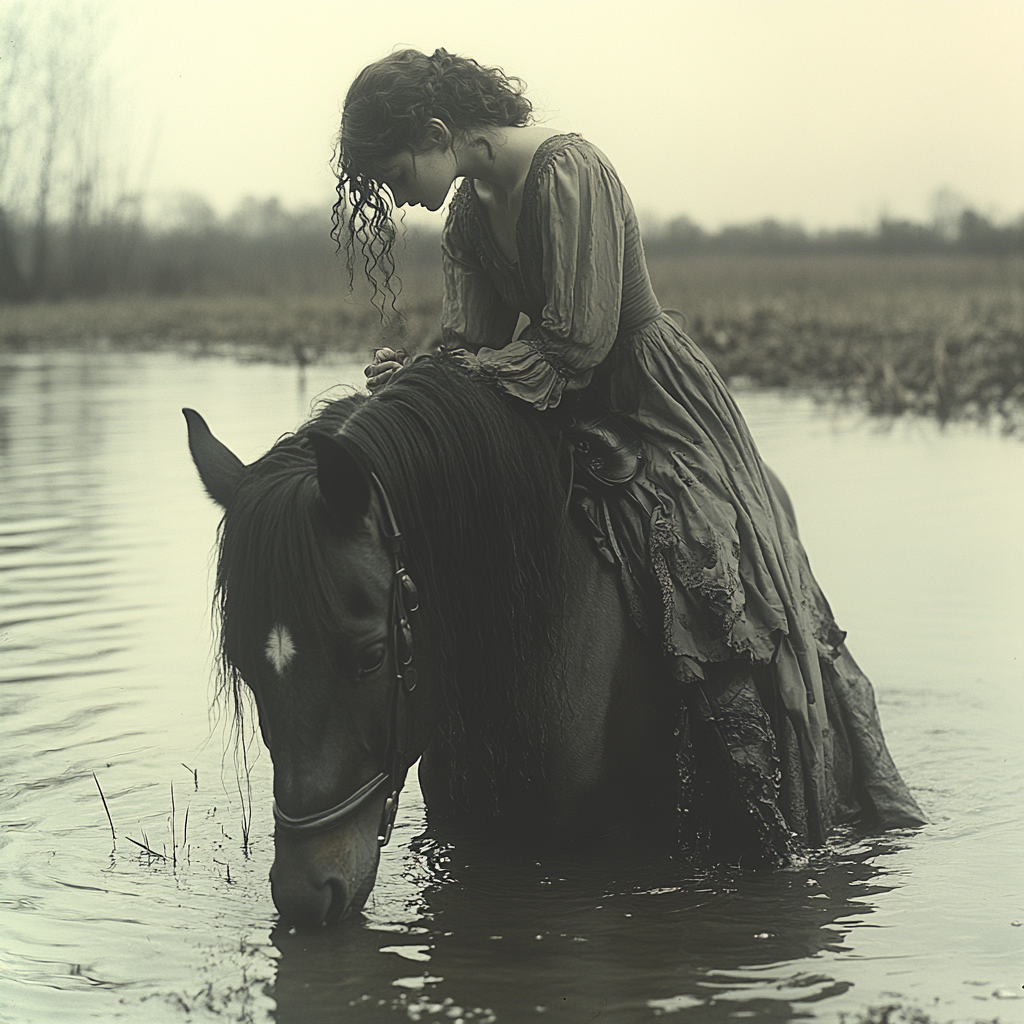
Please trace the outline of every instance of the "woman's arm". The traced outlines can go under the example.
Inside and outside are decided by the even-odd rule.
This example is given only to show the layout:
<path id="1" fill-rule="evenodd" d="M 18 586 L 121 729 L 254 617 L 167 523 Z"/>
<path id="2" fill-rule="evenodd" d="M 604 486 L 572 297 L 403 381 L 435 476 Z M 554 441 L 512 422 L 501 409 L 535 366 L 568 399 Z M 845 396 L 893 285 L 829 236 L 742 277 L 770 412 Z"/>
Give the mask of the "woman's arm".
<path id="1" fill-rule="evenodd" d="M 622 187 L 613 171 L 592 148 L 572 146 L 560 153 L 544 171 L 537 198 L 542 244 L 545 303 L 539 322 L 530 325 L 516 341 L 499 349 L 481 346 L 471 360 L 481 372 L 494 378 L 505 391 L 542 409 L 558 405 L 565 390 L 576 390 L 589 384 L 594 369 L 606 357 L 617 335 L 622 292 L 626 202 Z"/>
<path id="2" fill-rule="evenodd" d="M 443 280 L 441 326 L 443 343 L 452 348 L 465 350 L 462 354 L 467 359 L 483 345 L 499 347 L 511 338 L 518 323 L 518 311 L 507 305 L 480 261 L 479 255 L 457 215 L 451 215 L 442 236 L 442 258 Z M 365 368 L 368 389 L 372 392 L 379 389 L 407 364 L 409 357 L 403 352 L 388 348 L 382 348 L 375 351 L 372 363 Z"/>
<path id="3" fill-rule="evenodd" d="M 477 253 L 458 225 L 449 222 L 442 238 L 443 293 L 442 298 L 442 341 L 449 347 L 469 349 L 474 352 L 482 346 L 500 347 L 511 339 L 518 322 L 518 311 L 507 305 L 481 262 Z"/>

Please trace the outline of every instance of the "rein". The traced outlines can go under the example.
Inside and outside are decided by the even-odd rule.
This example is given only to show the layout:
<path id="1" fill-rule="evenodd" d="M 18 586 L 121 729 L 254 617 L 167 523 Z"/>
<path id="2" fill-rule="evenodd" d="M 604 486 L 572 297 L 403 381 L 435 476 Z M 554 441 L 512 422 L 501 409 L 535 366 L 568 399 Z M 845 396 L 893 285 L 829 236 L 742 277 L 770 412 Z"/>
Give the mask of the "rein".
<path id="1" fill-rule="evenodd" d="M 405 568 L 403 557 L 403 538 L 388 495 L 376 473 L 370 473 L 371 478 L 378 492 L 386 516 L 385 535 L 391 552 L 393 573 L 391 655 L 396 670 L 391 699 L 388 742 L 384 770 L 344 800 L 330 808 L 307 816 L 290 817 L 273 802 L 273 814 L 277 828 L 303 836 L 319 834 L 335 828 L 380 794 L 387 793 L 377 833 L 378 846 L 386 846 L 390 839 L 397 813 L 399 795 L 404 785 L 409 765 L 407 697 L 417 685 L 412 628 L 409 616 L 419 609 L 418 590 Z"/>

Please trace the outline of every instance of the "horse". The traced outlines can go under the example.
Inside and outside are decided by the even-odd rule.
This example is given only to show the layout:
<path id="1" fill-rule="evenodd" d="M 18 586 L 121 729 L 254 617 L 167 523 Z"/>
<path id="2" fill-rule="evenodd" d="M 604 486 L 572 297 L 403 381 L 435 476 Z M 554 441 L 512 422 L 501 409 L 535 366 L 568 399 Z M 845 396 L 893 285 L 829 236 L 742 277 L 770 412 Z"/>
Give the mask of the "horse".
<path id="1" fill-rule="evenodd" d="M 664 656 L 633 623 L 616 569 L 599 556 L 566 491 L 563 450 L 540 416 L 525 414 L 488 382 L 473 378 L 450 356 L 417 359 L 375 395 L 354 394 L 322 404 L 312 419 L 247 467 L 217 439 L 197 411 L 185 409 L 192 458 L 208 493 L 222 508 L 214 604 L 219 634 L 218 669 L 222 688 L 239 704 L 248 688 L 273 765 L 275 854 L 270 887 L 282 920 L 301 925 L 332 923 L 361 910 L 375 882 L 381 846 L 388 842 L 406 773 L 418 759 L 420 784 L 430 819 L 565 844 L 630 834 L 672 850 L 679 841 L 680 802 L 678 746 L 681 698 Z M 703 788 L 724 848 L 750 847 L 746 813 L 714 770 Z M 712 730 L 695 745 L 715 760 Z"/>

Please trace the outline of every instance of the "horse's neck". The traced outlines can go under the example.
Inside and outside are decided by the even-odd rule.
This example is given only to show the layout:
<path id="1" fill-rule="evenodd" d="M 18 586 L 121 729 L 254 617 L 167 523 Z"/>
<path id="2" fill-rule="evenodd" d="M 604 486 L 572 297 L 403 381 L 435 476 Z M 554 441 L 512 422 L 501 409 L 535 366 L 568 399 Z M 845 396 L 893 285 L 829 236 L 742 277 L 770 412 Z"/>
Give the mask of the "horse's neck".
<path id="1" fill-rule="evenodd" d="M 569 832 L 609 817 L 618 818 L 650 784 L 650 776 L 671 778 L 671 773 L 651 766 L 664 752 L 661 733 L 670 719 L 670 705 L 666 703 L 665 664 L 652 645 L 643 639 L 628 615 L 616 569 L 596 557 L 588 540 L 575 531 L 571 552 L 576 583 L 567 597 L 568 633 L 573 639 L 574 655 L 566 667 L 565 703 L 570 712 L 559 724 L 549 749 L 549 795 L 553 815 Z"/>
<path id="2" fill-rule="evenodd" d="M 542 719 L 531 724 L 532 739 L 543 742 L 516 745 L 515 723 L 506 723 L 509 736 L 481 737 L 474 730 L 490 727 L 473 720 L 470 707 L 458 727 L 428 752 L 420 771 L 428 806 L 453 810 L 451 778 L 458 774 L 464 802 L 481 804 L 463 808 L 476 816 L 491 813 L 492 794 L 482 783 L 474 789 L 471 766 L 460 763 L 457 735 L 474 737 L 506 747 L 509 757 L 503 762 L 504 776 L 500 781 L 501 817 L 569 836 L 585 834 L 625 815 L 640 792 L 650 796 L 652 778 L 672 778 L 671 771 L 660 764 L 666 748 L 660 733 L 671 726 L 671 707 L 665 700 L 664 665 L 651 646 L 642 640 L 626 612 L 615 570 L 597 559 L 587 539 L 573 528 L 566 537 L 569 566 L 565 606 L 565 649 L 562 678 L 551 677 L 551 685 L 559 690 L 544 706 Z"/>

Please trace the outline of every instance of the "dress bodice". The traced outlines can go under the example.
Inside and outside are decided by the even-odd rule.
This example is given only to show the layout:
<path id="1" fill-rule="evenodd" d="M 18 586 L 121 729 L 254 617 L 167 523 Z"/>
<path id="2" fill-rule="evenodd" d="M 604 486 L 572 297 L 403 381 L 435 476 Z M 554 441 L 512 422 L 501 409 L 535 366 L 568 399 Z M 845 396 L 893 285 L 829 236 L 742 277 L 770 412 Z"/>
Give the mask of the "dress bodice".
<path id="1" fill-rule="evenodd" d="M 442 326 L 446 342 L 468 349 L 493 368 L 505 388 L 542 408 L 557 404 L 562 391 L 583 388 L 618 338 L 627 337 L 659 317 L 661 311 L 648 276 L 637 220 L 631 202 L 609 161 L 601 152 L 577 135 L 556 135 L 544 141 L 535 154 L 524 187 L 523 201 L 516 228 L 517 260 L 511 262 L 495 238 L 485 210 L 470 179 L 464 181 L 453 201 L 443 237 L 445 280 Z M 514 343 L 512 338 L 520 311 L 528 316 L 531 324 Z"/>

